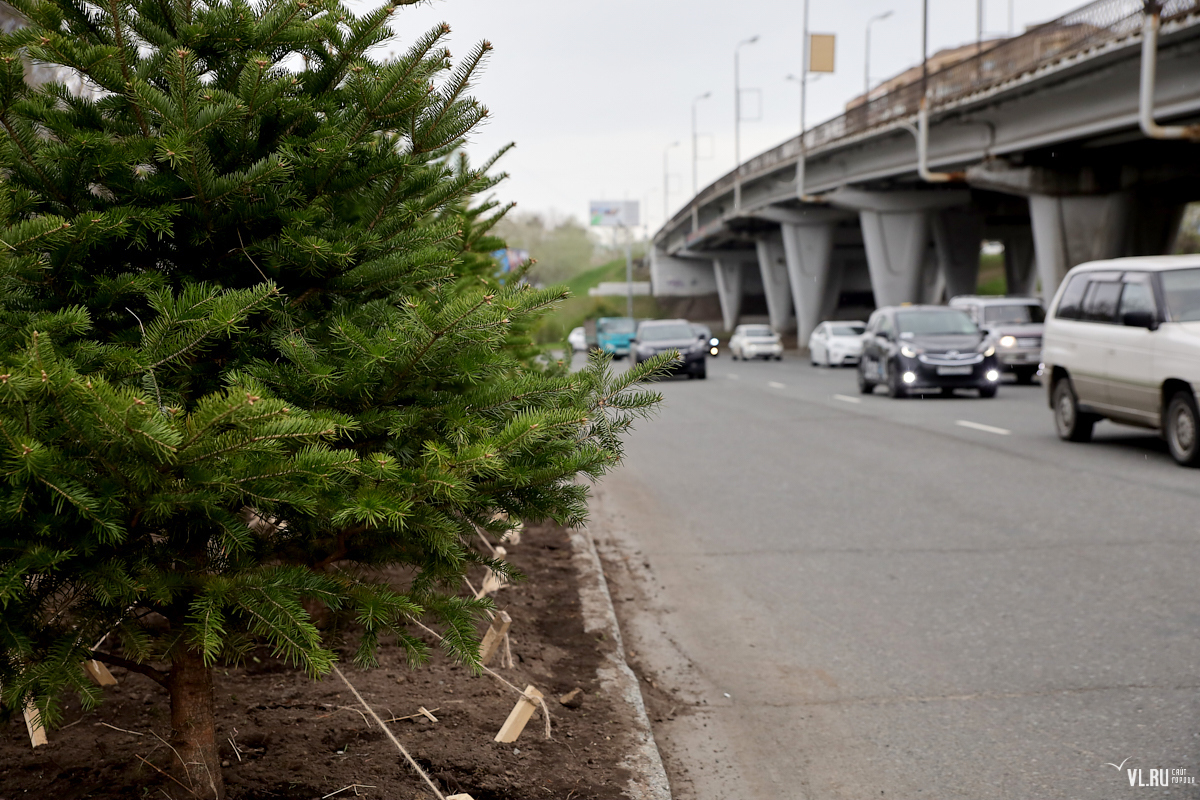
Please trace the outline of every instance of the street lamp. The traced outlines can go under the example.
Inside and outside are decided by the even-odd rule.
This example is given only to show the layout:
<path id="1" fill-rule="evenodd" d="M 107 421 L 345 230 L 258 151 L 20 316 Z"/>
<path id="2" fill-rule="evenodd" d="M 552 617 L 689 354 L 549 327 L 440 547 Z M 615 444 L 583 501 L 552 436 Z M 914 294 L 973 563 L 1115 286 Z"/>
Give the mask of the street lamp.
<path id="1" fill-rule="evenodd" d="M 759 38 L 758 34 L 738 43 L 735 48 L 734 61 L 735 95 L 735 189 L 734 205 L 735 210 L 740 209 L 741 201 L 741 193 L 740 124 L 741 120 L 740 99 L 740 49 L 744 46 L 756 43 Z"/>
<path id="2" fill-rule="evenodd" d="M 875 22 L 885 20 L 894 14 L 892 9 L 871 18 L 866 25 L 865 61 L 864 78 L 864 108 L 869 100 L 870 86 L 870 67 L 871 45 L 871 25 Z"/>
<path id="3" fill-rule="evenodd" d="M 693 198 L 698 194 L 698 143 L 697 120 L 697 105 L 699 101 L 707 99 L 711 97 L 711 90 L 701 95 L 695 97 L 692 103 L 692 114 L 691 118 L 692 126 L 692 168 Z"/>
<path id="4" fill-rule="evenodd" d="M 664 226 L 669 219 L 668 215 L 669 209 L 668 193 L 669 189 L 668 154 L 670 149 L 680 145 L 680 141 L 675 141 L 665 147 L 663 151 L 663 196 Z"/>
<path id="5" fill-rule="evenodd" d="M 803 79 L 793 74 L 788 74 L 785 78 L 785 80 L 792 81 L 800 84 Z M 815 81 L 820 79 L 823 75 L 823 73 L 813 73 L 808 76 L 809 81 Z M 801 88 L 801 103 L 803 104 L 805 100 L 804 92 Z M 801 112 L 801 128 L 803 131 L 804 123 L 804 116 Z"/>

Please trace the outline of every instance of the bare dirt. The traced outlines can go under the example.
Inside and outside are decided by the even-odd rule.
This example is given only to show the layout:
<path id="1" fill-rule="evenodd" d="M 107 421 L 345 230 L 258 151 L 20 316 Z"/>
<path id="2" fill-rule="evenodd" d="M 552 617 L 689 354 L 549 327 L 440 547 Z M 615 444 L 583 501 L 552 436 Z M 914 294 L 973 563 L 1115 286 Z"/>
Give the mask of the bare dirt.
<path id="1" fill-rule="evenodd" d="M 552 739 L 546 740 L 540 711 L 515 744 L 498 744 L 493 740 L 518 696 L 491 676 L 475 676 L 438 653 L 426 666 L 411 671 L 398 648 L 384 647 L 378 669 L 363 671 L 344 665 L 346 676 L 385 720 L 417 714 L 418 707 L 429 709 L 438 722 L 419 716 L 388 723 L 391 730 L 446 794 L 468 793 L 476 800 L 555 798 L 559 800 L 601 800 L 624 798 L 628 775 L 620 765 L 629 749 L 632 709 L 601 691 L 595 671 L 613 643 L 585 633 L 568 533 L 556 526 L 528 526 L 507 557 L 528 579 L 496 593 L 496 605 L 512 615 L 511 644 L 514 668 L 492 667 L 519 688 L 531 683 L 544 693 L 551 712 Z M 241 667 L 219 667 L 216 680 L 217 722 L 229 800 L 310 800 L 357 797 L 405 800 L 433 796 L 335 675 L 314 682 L 261 651 Z M 166 693 L 145 677 L 113 668 L 120 685 L 106 689 L 103 705 L 87 713 L 69 699 L 63 726 L 49 732 L 49 744 L 32 750 L 20 716 L 0 723 L 0 800 L 30 797 L 67 800 L 165 797 L 182 800 L 188 793 L 157 770 L 169 769 L 169 708 Z M 556 698 L 581 687 L 580 707 L 563 707 Z M 352 640 L 353 629 L 339 632 Z"/>

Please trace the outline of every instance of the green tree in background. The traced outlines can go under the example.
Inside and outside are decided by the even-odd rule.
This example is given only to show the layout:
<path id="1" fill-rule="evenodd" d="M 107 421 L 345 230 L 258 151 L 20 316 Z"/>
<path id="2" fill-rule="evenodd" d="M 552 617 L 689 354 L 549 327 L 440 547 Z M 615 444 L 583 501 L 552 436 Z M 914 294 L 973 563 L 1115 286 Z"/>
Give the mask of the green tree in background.
<path id="1" fill-rule="evenodd" d="M 497 226 L 496 231 L 511 247 L 528 250 L 536 263 L 530 271 L 530 278 L 546 285 L 564 283 L 593 266 L 596 253 L 596 244 L 589 230 L 573 218 L 557 219 L 542 214 L 524 212 L 507 215 Z"/>
<path id="2" fill-rule="evenodd" d="M 91 657 L 141 673 L 169 690 L 176 775 L 197 798 L 224 796 L 213 725 L 212 670 L 219 661 L 236 662 L 261 641 L 314 676 L 328 671 L 336 658 L 305 609 L 318 605 L 349 614 L 363 630 L 355 661 L 370 665 L 381 636 L 394 638 L 417 663 L 428 654 L 405 622 L 423 615 L 440 622 L 450 655 L 473 664 L 478 604 L 454 596 L 466 568 L 483 560 L 464 544 L 476 525 L 499 534 L 495 514 L 576 524 L 586 515 L 586 490 L 574 478 L 599 475 L 620 460 L 622 433 L 659 398 L 635 386 L 661 366 L 656 361 L 614 379 L 601 358 L 575 374 L 537 357 L 526 333 L 561 295 L 496 281 L 489 253 L 503 208 L 472 198 L 494 186 L 490 161 L 473 168 L 460 153 L 468 134 L 488 113 L 467 91 L 490 46 L 482 43 L 455 64 L 445 46 L 445 26 L 419 37 L 403 56 L 383 62 L 369 53 L 392 36 L 393 4 L 357 16 L 333 0 L 117 0 L 97 6 L 62 0 L 12 0 L 30 25 L 0 38 L 0 458 L 0 698 L 11 711 L 33 700 L 47 722 L 58 720 L 64 690 L 98 701 L 79 664 Z M 83 97 L 53 83 L 34 90 L 22 78 L 27 59 L 76 70 L 94 91 Z M 372 583 L 363 568 L 405 564 L 415 577 L 402 588 Z"/>

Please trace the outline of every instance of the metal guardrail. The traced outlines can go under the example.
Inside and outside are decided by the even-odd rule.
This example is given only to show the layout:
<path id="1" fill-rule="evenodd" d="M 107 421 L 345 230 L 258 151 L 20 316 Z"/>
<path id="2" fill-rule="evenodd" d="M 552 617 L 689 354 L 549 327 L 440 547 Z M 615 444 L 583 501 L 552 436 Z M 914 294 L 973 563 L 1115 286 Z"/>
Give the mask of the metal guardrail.
<path id="1" fill-rule="evenodd" d="M 997 44 L 987 42 L 981 53 L 928 75 L 925 83 L 931 110 L 1012 81 L 1036 70 L 1091 49 L 1139 34 L 1145 19 L 1145 0 L 1096 0 L 1087 5 Z M 922 93 L 922 81 L 918 79 L 891 90 L 807 131 L 804 139 L 808 150 L 903 119 L 911 118 L 917 113 Z M 750 159 L 706 188 L 675 216 L 672 222 L 688 218 L 690 208 L 732 188 L 739 173 L 743 177 L 756 175 L 780 163 L 795 159 L 800 151 L 800 137 L 796 136 L 776 147 Z M 1161 16 L 1164 23 L 1200 13 L 1200 0 L 1166 0 L 1162 4 Z"/>

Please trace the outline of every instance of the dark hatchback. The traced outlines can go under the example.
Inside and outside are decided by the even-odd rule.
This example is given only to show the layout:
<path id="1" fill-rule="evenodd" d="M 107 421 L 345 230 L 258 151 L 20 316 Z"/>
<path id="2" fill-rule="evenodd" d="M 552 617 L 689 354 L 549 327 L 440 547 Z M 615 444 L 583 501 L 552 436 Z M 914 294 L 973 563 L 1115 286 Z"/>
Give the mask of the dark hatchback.
<path id="1" fill-rule="evenodd" d="M 890 397 L 903 397 L 913 393 L 937 389 L 948 395 L 958 388 L 976 389 L 981 397 L 995 397 L 1001 371 L 994 344 L 963 311 L 942 306 L 905 305 L 880 308 L 873 313 L 868 323 L 862 358 L 858 368 L 859 390 L 865 394 L 871 393 L 876 385 L 886 385 Z"/>
<path id="2" fill-rule="evenodd" d="M 664 351 L 677 350 L 681 358 L 673 367 L 674 374 L 686 374 L 691 378 L 706 379 L 706 358 L 709 346 L 706 337 L 698 336 L 691 325 L 686 320 L 676 319 L 674 320 L 648 320 L 639 324 L 632 345 L 635 363 L 640 363 Z"/>

